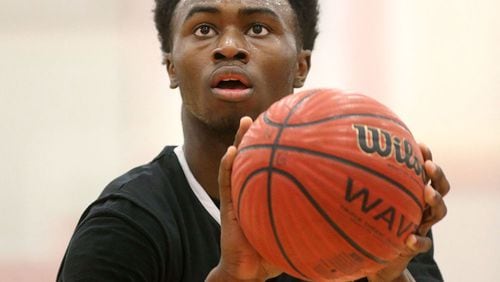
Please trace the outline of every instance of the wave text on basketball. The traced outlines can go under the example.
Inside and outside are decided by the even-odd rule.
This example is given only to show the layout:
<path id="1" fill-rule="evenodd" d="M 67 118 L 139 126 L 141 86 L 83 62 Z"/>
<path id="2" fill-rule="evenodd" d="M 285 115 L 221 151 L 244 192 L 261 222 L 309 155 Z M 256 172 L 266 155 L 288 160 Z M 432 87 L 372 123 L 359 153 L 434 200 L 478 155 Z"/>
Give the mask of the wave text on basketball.
<path id="1" fill-rule="evenodd" d="M 350 204 L 358 198 L 361 202 L 361 211 L 366 214 L 371 213 L 374 220 L 381 220 L 386 223 L 387 230 L 395 233 L 398 238 L 405 234 L 413 233 L 418 229 L 418 225 L 405 217 L 405 215 L 399 211 L 393 206 L 385 202 L 384 199 L 371 197 L 373 199 L 370 199 L 370 190 L 364 187 L 358 188 L 358 190 L 354 192 L 354 181 L 348 177 L 345 192 L 345 200 Z M 395 230 L 394 227 L 396 222 L 397 227 Z"/>

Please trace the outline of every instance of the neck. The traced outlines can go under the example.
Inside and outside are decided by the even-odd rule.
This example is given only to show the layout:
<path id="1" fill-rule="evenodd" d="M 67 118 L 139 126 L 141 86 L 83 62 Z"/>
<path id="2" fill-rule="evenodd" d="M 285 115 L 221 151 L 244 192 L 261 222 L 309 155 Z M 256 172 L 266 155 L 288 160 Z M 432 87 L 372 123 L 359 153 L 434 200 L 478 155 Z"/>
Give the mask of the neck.
<path id="1" fill-rule="evenodd" d="M 210 196 L 217 199 L 219 198 L 218 177 L 218 172 L 220 161 L 229 146 L 233 143 L 235 132 L 230 132 L 223 134 L 209 127 L 198 119 L 183 109 L 182 112 L 182 121 L 184 137 L 184 149 L 185 157 L 191 171 L 196 179 Z"/>

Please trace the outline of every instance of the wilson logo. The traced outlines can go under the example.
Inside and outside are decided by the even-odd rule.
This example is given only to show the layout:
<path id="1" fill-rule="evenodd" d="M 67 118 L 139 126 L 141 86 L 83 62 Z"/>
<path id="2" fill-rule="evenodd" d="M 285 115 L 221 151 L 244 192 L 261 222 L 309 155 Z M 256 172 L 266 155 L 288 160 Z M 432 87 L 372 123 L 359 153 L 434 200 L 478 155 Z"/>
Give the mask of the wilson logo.
<path id="1" fill-rule="evenodd" d="M 411 170 L 425 182 L 422 164 L 421 164 L 416 156 L 412 146 L 408 140 L 393 136 L 387 131 L 378 128 L 365 125 L 355 124 L 353 127 L 357 134 L 357 139 L 358 147 L 364 152 L 368 154 L 376 154 L 382 157 L 387 158 L 394 157 L 396 162 L 405 166 Z"/>

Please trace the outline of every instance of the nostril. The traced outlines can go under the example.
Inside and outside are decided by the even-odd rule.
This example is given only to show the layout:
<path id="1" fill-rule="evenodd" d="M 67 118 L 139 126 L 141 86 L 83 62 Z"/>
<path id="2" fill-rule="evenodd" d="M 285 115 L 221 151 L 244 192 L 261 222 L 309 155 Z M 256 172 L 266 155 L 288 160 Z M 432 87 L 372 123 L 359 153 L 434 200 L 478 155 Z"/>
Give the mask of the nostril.
<path id="1" fill-rule="evenodd" d="M 239 52 L 235 55 L 235 59 L 240 60 L 246 60 L 247 58 L 247 54 L 243 52 Z"/>
<path id="2" fill-rule="evenodd" d="M 217 60 L 221 60 L 225 58 L 225 56 L 219 52 L 215 52 L 214 55 L 214 59 Z"/>
<path id="3" fill-rule="evenodd" d="M 219 48 L 213 51 L 213 59 L 214 61 L 235 60 L 240 61 L 246 63 L 248 60 L 249 55 L 247 51 L 243 49 L 239 49 L 233 48 L 234 49 L 226 48 Z"/>

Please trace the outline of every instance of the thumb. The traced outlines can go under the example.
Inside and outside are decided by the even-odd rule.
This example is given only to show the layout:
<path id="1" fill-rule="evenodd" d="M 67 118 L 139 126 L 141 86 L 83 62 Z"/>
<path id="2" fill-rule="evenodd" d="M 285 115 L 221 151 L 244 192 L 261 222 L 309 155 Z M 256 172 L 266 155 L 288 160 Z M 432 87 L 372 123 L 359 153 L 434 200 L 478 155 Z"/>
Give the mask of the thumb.
<path id="1" fill-rule="evenodd" d="M 220 206 L 222 221 L 226 215 L 228 210 L 232 209 L 231 183 L 232 165 L 236 156 L 237 150 L 235 146 L 230 146 L 222 158 L 219 167 L 219 177 L 218 175 L 219 188 Z"/>

